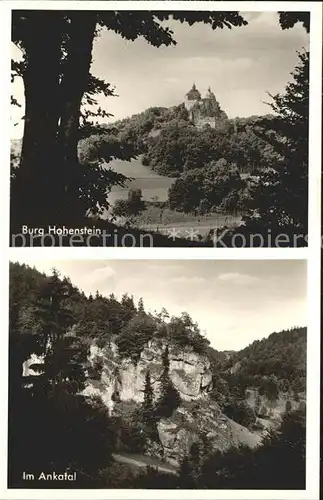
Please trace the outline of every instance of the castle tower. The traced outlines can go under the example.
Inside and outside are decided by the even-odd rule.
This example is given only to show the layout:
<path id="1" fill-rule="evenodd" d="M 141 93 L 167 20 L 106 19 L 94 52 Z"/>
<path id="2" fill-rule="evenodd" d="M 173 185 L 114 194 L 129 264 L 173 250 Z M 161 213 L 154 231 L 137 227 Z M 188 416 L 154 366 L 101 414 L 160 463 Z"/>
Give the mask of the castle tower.
<path id="1" fill-rule="evenodd" d="M 197 102 L 201 100 L 201 95 L 199 91 L 197 89 L 194 83 L 192 87 L 186 95 L 185 97 L 185 101 L 184 103 L 187 110 L 190 111 Z"/>
<path id="2" fill-rule="evenodd" d="M 192 87 L 186 95 L 184 103 L 185 107 L 188 112 L 190 122 L 198 128 L 203 128 L 204 126 L 208 126 L 215 128 L 224 120 L 228 120 L 226 113 L 222 111 L 216 98 L 210 87 L 208 89 L 203 99 L 195 84 L 194 83 Z"/>
<path id="3" fill-rule="evenodd" d="M 216 100 L 215 95 L 211 90 L 211 88 L 209 87 L 205 97 L 206 99 L 215 100 Z"/>

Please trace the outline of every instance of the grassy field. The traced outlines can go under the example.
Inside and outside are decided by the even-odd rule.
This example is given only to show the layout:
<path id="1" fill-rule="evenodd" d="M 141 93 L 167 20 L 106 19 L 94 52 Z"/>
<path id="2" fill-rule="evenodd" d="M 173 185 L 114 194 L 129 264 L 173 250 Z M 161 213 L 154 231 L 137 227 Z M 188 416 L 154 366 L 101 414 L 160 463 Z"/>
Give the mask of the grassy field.
<path id="1" fill-rule="evenodd" d="M 131 161 L 114 160 L 107 165 L 115 171 L 131 178 L 125 187 L 114 186 L 108 196 L 108 200 L 111 205 L 113 205 L 117 199 L 127 199 L 129 188 L 140 188 L 142 191 L 144 201 L 149 201 L 153 199 L 157 199 L 162 202 L 167 201 L 168 197 L 168 190 L 174 181 L 175 179 L 159 175 L 153 171 L 148 167 L 143 165 L 140 157 Z"/>
<path id="2" fill-rule="evenodd" d="M 174 211 L 168 208 L 162 208 L 153 204 L 147 204 L 147 209 L 137 216 L 132 218 L 132 224 L 136 227 L 148 231 L 158 231 L 164 234 L 169 234 L 174 230 L 179 231 L 181 237 L 188 237 L 192 232 L 196 232 L 202 236 L 206 235 L 211 229 L 216 229 L 224 226 L 233 227 L 238 227 L 241 223 L 241 215 L 236 216 L 218 213 L 208 214 L 203 216 L 183 213 Z M 121 219 L 119 222 L 122 223 Z"/>
<path id="3" fill-rule="evenodd" d="M 172 233 L 172 230 L 177 230 L 179 237 L 188 238 L 192 232 L 196 232 L 202 236 L 206 235 L 212 229 L 216 229 L 224 226 L 235 227 L 241 225 L 241 216 L 218 213 L 207 214 L 203 216 L 183 213 L 174 211 L 168 208 L 163 208 L 163 203 L 167 201 L 168 197 L 168 189 L 175 180 L 172 178 L 164 177 L 157 174 L 148 167 L 143 165 L 140 158 L 128 162 L 120 160 L 114 160 L 107 165 L 117 172 L 123 174 L 132 179 L 125 188 L 121 188 L 116 185 L 108 195 L 108 200 L 111 205 L 111 210 L 116 199 L 127 199 L 129 188 L 141 188 L 143 196 L 142 198 L 146 203 L 146 210 L 137 216 L 131 218 L 131 224 L 135 227 L 147 231 L 156 231 L 168 235 Z M 123 226 L 126 221 L 121 218 L 115 222 Z M 108 211 L 103 217 L 108 219 L 110 215 Z"/>

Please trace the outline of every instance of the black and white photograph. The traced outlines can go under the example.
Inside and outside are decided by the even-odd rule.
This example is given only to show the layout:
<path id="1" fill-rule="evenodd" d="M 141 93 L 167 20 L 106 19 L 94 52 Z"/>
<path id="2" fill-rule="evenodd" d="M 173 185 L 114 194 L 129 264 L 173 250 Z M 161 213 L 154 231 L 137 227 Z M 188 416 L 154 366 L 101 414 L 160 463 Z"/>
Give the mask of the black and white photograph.
<path id="1" fill-rule="evenodd" d="M 65 489 L 244 490 L 289 490 L 295 490 L 289 498 L 300 498 L 296 490 L 305 490 L 305 462 L 307 447 L 314 444 L 312 439 L 306 446 L 307 380 L 307 260 L 39 260 L 23 257 L 10 263 L 9 340 L 9 419 L 8 488 L 35 489 Z M 285 494 L 265 498 L 287 498 Z"/>
<path id="2" fill-rule="evenodd" d="M 218 2 L 177 2 L 178 10 L 172 10 L 172 2 L 160 2 L 163 10 L 138 10 L 138 2 L 126 2 L 128 10 L 108 10 L 110 2 L 104 2 L 104 10 L 92 10 L 90 2 L 66 3 L 71 9 L 61 9 L 58 2 L 39 2 L 39 8 L 12 9 L 11 68 L 10 243 L 12 247 L 45 246 L 204 247 L 306 247 L 308 240 L 309 69 L 311 24 L 314 16 L 320 17 L 320 3 L 307 2 L 305 11 L 282 11 L 267 10 L 251 11 L 218 10 Z M 195 9 L 199 3 L 209 4 L 211 10 Z"/>
<path id="3" fill-rule="evenodd" d="M 0 439 L 0 497 L 5 499 L 136 500 L 319 500 L 320 251 L 322 62 L 322 2 L 264 2 L 196 0 L 1 0 L 0 5 L 0 71 L 2 90 L 0 97 L 2 173 L 1 196 L 5 258 L 0 263 L 2 317 Z"/>

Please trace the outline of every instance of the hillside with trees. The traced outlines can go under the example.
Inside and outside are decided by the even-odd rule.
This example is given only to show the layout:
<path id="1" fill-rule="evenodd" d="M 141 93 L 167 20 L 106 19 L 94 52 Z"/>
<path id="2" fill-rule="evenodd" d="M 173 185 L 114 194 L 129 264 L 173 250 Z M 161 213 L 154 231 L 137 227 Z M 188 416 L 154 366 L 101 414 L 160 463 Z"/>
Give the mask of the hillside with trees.
<path id="1" fill-rule="evenodd" d="M 225 213 L 241 212 L 246 209 L 249 196 L 248 182 L 241 178 L 241 174 L 245 177 L 249 174 L 255 176 L 266 170 L 278 157 L 271 145 L 256 133 L 259 117 L 244 119 L 226 120 L 227 127 L 222 131 L 206 126 L 200 130 L 191 124 L 185 106 L 182 104 L 172 108 L 151 108 L 133 117 L 116 122 L 110 126 L 103 126 L 100 132 L 80 141 L 79 146 L 79 154 L 83 161 L 93 161 L 104 157 L 108 163 L 110 159 L 104 152 L 114 137 L 123 144 L 123 140 L 137 155 L 142 155 L 142 163 L 160 175 L 176 179 L 168 194 L 168 204 L 170 209 L 181 212 L 203 214 L 218 211 Z M 269 124 L 272 117 L 268 115 Z"/>
<path id="2" fill-rule="evenodd" d="M 182 463 L 179 475 L 180 484 L 182 488 L 213 489 L 305 489 L 305 473 L 304 469 L 306 449 L 305 414 L 301 411 L 285 416 L 278 432 L 269 433 L 260 447 L 255 450 L 251 450 L 247 447 L 241 447 L 238 451 L 230 449 L 227 453 L 210 452 L 207 447 L 196 446 L 191 451 L 190 456 Z"/>
<path id="3" fill-rule="evenodd" d="M 302 327 L 273 333 L 267 338 L 255 341 L 244 349 L 226 355 L 209 347 L 209 353 L 213 376 L 213 383 L 212 396 L 220 405 L 223 412 L 241 424 L 249 428 L 256 428 L 259 423 L 258 417 L 267 419 L 268 415 L 272 414 L 273 408 L 283 405 L 285 409 L 292 408 L 291 401 L 299 402 L 301 400 L 305 401 L 306 385 L 306 328 Z M 252 396 L 250 401 L 248 394 Z"/>
<path id="4" fill-rule="evenodd" d="M 52 224 L 81 228 L 87 223 L 109 231 L 119 228 L 112 221 L 99 219 L 110 208 L 108 195 L 114 186 L 125 187 L 128 178 L 106 167 L 113 158 L 128 161 L 142 153 L 144 163 L 155 171 L 177 179 L 172 188 L 170 202 L 173 211 L 204 214 L 214 210 L 244 214 L 246 233 L 276 231 L 307 233 L 308 68 L 309 53 L 299 54 L 300 62 L 284 92 L 273 97 L 272 110 L 275 117 L 237 119 L 229 121 L 224 128 L 196 130 L 188 121 L 186 111 L 181 104 L 169 109 L 154 107 L 128 119 L 118 121 L 111 126 L 99 126 L 97 121 L 111 117 L 108 111 L 99 106 L 97 96 L 115 96 L 112 85 L 90 73 L 93 43 L 104 29 L 112 30 L 131 42 L 141 36 L 148 44 L 155 47 L 176 45 L 176 40 L 166 21 L 173 20 L 188 24 L 205 23 L 215 29 L 240 28 L 248 23 L 239 12 L 149 12 L 113 11 L 105 12 L 16 11 L 12 15 L 12 41 L 21 52 L 22 60 L 12 60 L 12 80 L 22 77 L 25 89 L 26 108 L 24 133 L 20 155 L 13 149 L 11 176 L 11 234 L 19 234 L 24 223 L 32 227 L 47 227 Z M 309 33 L 308 13 L 293 13 L 279 12 L 278 21 L 282 29 L 290 29 L 299 21 Z M 159 235 L 154 244 L 161 246 L 187 244 Z M 245 173 L 255 174 L 257 178 L 246 182 L 238 177 Z M 190 190 L 190 184 L 198 185 L 201 174 L 205 181 L 193 194 Z M 51 98 L 40 99 L 45 86 Z M 224 161 L 226 166 L 225 180 L 221 169 Z M 12 96 L 12 105 L 22 105 Z"/>
<path id="5" fill-rule="evenodd" d="M 9 351 L 9 485 L 24 487 L 20 471 L 33 470 L 35 474 L 54 470 L 77 470 L 77 483 L 61 482 L 58 487 L 142 487 L 191 488 L 242 487 L 251 488 L 253 464 L 258 462 L 259 472 L 257 488 L 270 488 L 269 484 L 297 488 L 304 478 L 305 416 L 305 378 L 306 328 L 300 328 L 274 333 L 267 338 L 253 343 L 241 351 L 221 352 L 211 348 L 208 341 L 187 312 L 170 318 L 166 310 L 153 314 L 146 311 L 143 299 L 136 300 L 125 293 L 120 300 L 112 295 L 105 297 L 98 293 L 87 296 L 54 269 L 49 277 L 25 265 L 10 263 Z M 142 361 L 143 351 L 146 359 L 142 402 L 122 400 L 117 385 L 112 396 L 114 411 L 109 410 L 98 393 L 89 394 L 84 391 L 90 380 L 93 387 L 100 387 L 104 371 L 116 369 L 116 382 L 121 364 L 135 366 Z M 182 393 L 176 389 L 170 367 L 175 353 L 186 352 L 191 363 L 209 361 L 213 378 L 210 392 L 193 402 L 182 400 Z M 193 424 L 184 424 L 182 412 L 205 417 L 212 407 L 219 419 L 251 437 L 263 435 L 263 443 L 254 449 L 234 447 L 220 453 L 213 448 L 200 418 L 199 433 Z M 161 457 L 160 427 L 168 422 L 195 437 L 190 452 L 183 458 L 176 475 L 158 471 L 159 460 L 154 468 L 154 457 Z M 278 409 L 277 400 L 286 397 L 286 406 L 281 413 L 281 419 L 265 433 L 262 425 L 272 419 L 248 399 L 248 389 L 257 391 L 263 405 Z M 150 458 L 150 466 L 144 473 L 116 461 L 116 456 L 130 453 Z M 273 460 L 275 466 L 283 468 L 275 480 L 264 466 Z M 152 343 L 162 349 L 160 368 L 155 365 Z M 291 475 L 293 463 L 300 472 L 294 483 Z M 209 475 L 214 463 L 218 463 L 216 476 Z M 112 356 L 111 346 L 118 351 L 118 359 Z M 235 464 L 240 463 L 244 474 L 240 475 Z M 102 356 L 90 357 L 93 349 Z M 42 483 L 35 481 L 31 486 L 39 488 Z M 156 373 L 158 373 L 158 392 L 156 397 Z M 182 380 L 193 384 L 186 375 Z M 292 464 L 285 459 L 292 456 Z"/>
<path id="6" fill-rule="evenodd" d="M 275 233 L 283 228 L 289 233 L 297 230 L 307 233 L 307 218 L 308 110 L 308 76 L 309 52 L 299 52 L 299 61 L 283 93 L 272 96 L 268 106 L 272 114 L 227 120 L 227 126 L 222 130 L 214 129 L 207 125 L 201 129 L 190 123 L 184 104 L 170 109 L 152 108 L 130 118 L 115 123 L 111 130 L 112 136 L 116 134 L 133 147 L 137 154 L 143 155 L 142 163 L 161 175 L 172 177 L 175 181 L 169 190 L 167 206 L 174 211 L 201 215 L 213 213 L 243 214 L 246 235 L 252 232 L 263 234 L 270 228 Z M 79 147 L 87 149 L 98 158 L 104 149 L 104 143 L 110 141 L 109 134 L 89 136 Z"/>
<path id="7" fill-rule="evenodd" d="M 306 385 L 305 381 L 306 363 L 306 328 L 291 328 L 293 329 L 273 333 L 267 338 L 261 340 L 257 340 L 247 347 L 240 351 L 231 353 L 229 357 L 224 357 L 210 349 L 210 354 L 213 361 L 214 370 L 217 374 L 222 373 L 227 377 L 227 381 L 231 381 L 231 385 L 239 381 L 239 386 L 250 386 L 259 388 L 262 391 L 269 391 L 271 386 L 275 387 L 274 391 L 304 392 Z"/>
<path id="8" fill-rule="evenodd" d="M 164 124 L 157 136 L 150 138 L 147 147 L 147 151 L 144 157 L 144 161 L 159 173 L 173 177 L 178 176 L 182 173 L 197 168 L 203 169 L 211 162 L 215 162 L 224 158 L 227 162 L 236 164 L 240 173 L 249 173 L 267 167 L 273 159 L 271 147 L 262 139 L 258 137 L 254 131 L 254 124 L 257 123 L 257 118 L 251 117 L 250 119 L 240 120 L 226 120 L 227 128 L 221 131 L 206 125 L 201 129 L 197 128 L 187 120 L 172 120 Z"/>

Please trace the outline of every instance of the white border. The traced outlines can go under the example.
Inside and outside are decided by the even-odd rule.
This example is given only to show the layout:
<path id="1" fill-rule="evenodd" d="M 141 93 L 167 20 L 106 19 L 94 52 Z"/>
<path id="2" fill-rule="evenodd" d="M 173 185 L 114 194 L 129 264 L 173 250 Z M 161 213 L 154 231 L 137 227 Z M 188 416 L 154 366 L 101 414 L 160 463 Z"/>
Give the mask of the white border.
<path id="1" fill-rule="evenodd" d="M 2 76 L 0 98 L 0 115 L 4 123 L 10 124 L 10 108 L 8 101 L 10 90 L 9 70 L 10 64 L 10 17 L 11 9 L 64 9 L 111 10 L 228 10 L 251 11 L 311 11 L 310 56 L 310 96 L 309 219 L 309 248 L 264 249 L 156 248 L 15 248 L 8 249 L 9 219 L 9 194 L 8 171 L 4 166 L 9 166 L 9 127 L 2 127 L 0 138 L 1 172 L 3 179 L 1 185 L 2 221 L 4 225 L 1 266 L 1 298 L 7 311 L 8 299 L 8 260 L 23 256 L 44 259 L 144 259 L 253 259 L 257 260 L 272 259 L 308 259 L 308 310 L 307 373 L 307 489 L 303 491 L 245 490 L 116 490 L 60 490 L 6 489 L 6 453 L 1 453 L 0 477 L 2 498 L 23 499 L 63 498 L 80 499 L 96 498 L 131 499 L 198 499 L 270 499 L 315 500 L 319 498 L 319 419 L 318 404 L 320 392 L 319 368 L 320 364 L 320 216 L 321 190 L 320 182 L 321 168 L 321 100 L 322 6 L 320 2 L 261 2 L 161 1 L 108 1 L 53 1 L 3 0 L 0 4 L 0 34 L 1 38 L 0 69 Z M 2 451 L 7 449 L 7 340 L 8 322 L 7 315 L 2 315 L 1 356 L 2 375 L 0 380 L 3 404 L 0 414 L 1 441 Z"/>
<path id="2" fill-rule="evenodd" d="M 141 1 L 107 0 L 59 0 L 59 4 L 56 0 L 1 0 L 11 9 L 62 10 L 66 9 L 71 10 L 152 10 L 193 10 L 222 11 L 227 10 L 244 12 L 251 11 L 259 12 L 262 11 L 310 11 L 319 14 L 322 8 L 316 2 L 304 1 L 298 1 L 291 3 L 288 1 L 240 1 L 212 1 L 194 0 L 190 1 L 180 0 L 145 0 Z"/>

